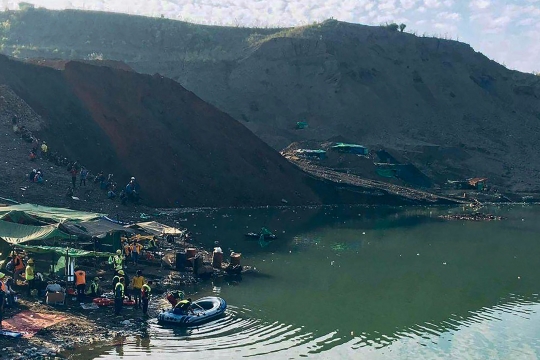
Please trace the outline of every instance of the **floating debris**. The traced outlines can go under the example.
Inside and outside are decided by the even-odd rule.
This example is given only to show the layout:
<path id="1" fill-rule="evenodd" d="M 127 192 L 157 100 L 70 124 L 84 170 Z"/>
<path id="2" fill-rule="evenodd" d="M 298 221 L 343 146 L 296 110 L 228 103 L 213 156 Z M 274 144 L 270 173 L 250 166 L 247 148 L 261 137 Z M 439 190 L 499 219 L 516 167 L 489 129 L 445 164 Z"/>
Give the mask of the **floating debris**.
<path id="1" fill-rule="evenodd" d="M 467 214 L 455 214 L 441 215 L 438 217 L 444 219 L 449 220 L 455 220 L 478 221 L 497 221 L 504 220 L 505 218 L 497 215 L 480 213 L 476 212 L 477 213 Z"/>

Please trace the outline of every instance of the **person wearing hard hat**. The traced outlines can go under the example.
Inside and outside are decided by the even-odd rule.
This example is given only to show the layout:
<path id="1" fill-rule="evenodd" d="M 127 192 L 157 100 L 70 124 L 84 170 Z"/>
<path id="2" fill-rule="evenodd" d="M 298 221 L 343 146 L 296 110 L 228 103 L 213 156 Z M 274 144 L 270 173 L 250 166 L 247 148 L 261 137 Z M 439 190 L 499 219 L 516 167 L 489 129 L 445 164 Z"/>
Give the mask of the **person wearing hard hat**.
<path id="1" fill-rule="evenodd" d="M 88 295 L 94 298 L 97 297 L 101 296 L 102 292 L 102 290 L 99 283 L 100 281 L 99 277 L 95 277 L 92 281 L 88 290 L 87 295 Z"/>
<path id="2" fill-rule="evenodd" d="M 113 258 L 113 264 L 115 272 L 117 272 L 123 269 L 124 262 L 124 258 L 120 249 L 119 248 L 116 252 L 116 254 Z"/>
<path id="3" fill-rule="evenodd" d="M 119 279 L 125 276 L 125 274 L 123 270 L 119 270 L 116 275 L 113 277 L 112 282 L 112 287 L 114 291 L 116 284 L 121 280 Z"/>
<path id="4" fill-rule="evenodd" d="M 144 315 L 147 315 L 148 310 L 148 306 L 151 295 L 151 286 L 153 282 L 151 281 L 146 281 L 144 285 L 142 286 L 141 290 L 142 310 Z"/>
<path id="5" fill-rule="evenodd" d="M 28 284 L 27 295 L 30 296 L 31 294 L 31 290 L 35 288 L 35 274 L 34 261 L 33 259 L 29 259 L 25 271 L 25 277 L 26 281 Z"/>

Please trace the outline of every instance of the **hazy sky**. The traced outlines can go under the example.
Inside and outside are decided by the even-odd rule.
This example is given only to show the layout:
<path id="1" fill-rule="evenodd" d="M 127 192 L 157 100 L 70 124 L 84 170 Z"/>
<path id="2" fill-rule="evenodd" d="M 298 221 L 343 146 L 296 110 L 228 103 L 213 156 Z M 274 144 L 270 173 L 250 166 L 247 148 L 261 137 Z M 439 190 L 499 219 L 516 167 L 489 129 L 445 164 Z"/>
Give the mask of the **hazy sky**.
<path id="1" fill-rule="evenodd" d="M 415 32 L 419 35 L 423 34 L 444 36 L 468 43 L 476 50 L 510 68 L 527 72 L 540 71 L 540 0 L 161 0 L 28 0 L 25 2 L 52 9 L 70 8 L 121 12 L 152 16 L 159 16 L 205 24 L 273 26 L 286 26 L 301 25 L 329 18 L 350 22 L 374 25 L 393 21 L 407 24 L 406 31 Z M 0 0 L 4 7 L 16 8 L 19 1 L 11 0 Z"/>

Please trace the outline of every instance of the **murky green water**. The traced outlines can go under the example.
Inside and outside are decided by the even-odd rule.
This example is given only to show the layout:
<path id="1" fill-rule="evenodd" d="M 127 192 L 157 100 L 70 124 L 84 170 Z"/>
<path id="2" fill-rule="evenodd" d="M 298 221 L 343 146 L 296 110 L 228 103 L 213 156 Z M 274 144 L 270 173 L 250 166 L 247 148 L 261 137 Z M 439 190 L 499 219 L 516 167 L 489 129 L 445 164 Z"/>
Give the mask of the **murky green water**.
<path id="1" fill-rule="evenodd" d="M 236 359 L 246 357 L 270 359 L 470 359 L 535 359 L 540 357 L 540 271 L 540 207 L 512 207 L 489 209 L 509 219 L 498 222 L 441 221 L 435 216 L 446 209 L 382 209 L 351 208 L 246 210 L 189 214 L 182 224 L 197 232 L 196 239 L 211 248 L 217 239 L 225 250 L 242 251 L 244 264 L 255 266 L 261 273 L 257 276 L 244 276 L 241 282 L 211 282 L 198 286 L 196 297 L 216 293 L 228 301 L 229 309 L 226 317 L 197 329 L 187 331 L 150 324 L 148 338 L 128 339 L 120 346 L 88 352 L 76 358 L 116 359 L 122 357 L 133 359 L 165 359 L 182 356 L 191 359 Z M 241 235 L 249 230 L 256 231 L 265 225 L 281 237 L 264 248 Z"/>

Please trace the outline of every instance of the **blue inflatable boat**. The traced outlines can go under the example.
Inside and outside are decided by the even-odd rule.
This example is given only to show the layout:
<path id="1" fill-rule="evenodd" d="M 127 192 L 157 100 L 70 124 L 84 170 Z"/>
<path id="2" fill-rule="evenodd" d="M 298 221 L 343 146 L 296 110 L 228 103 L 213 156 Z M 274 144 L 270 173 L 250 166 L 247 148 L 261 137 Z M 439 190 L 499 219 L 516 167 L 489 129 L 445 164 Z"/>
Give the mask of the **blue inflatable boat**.
<path id="1" fill-rule="evenodd" d="M 170 324 L 186 326 L 197 326 L 217 318 L 224 314 L 227 306 L 224 299 L 217 297 L 209 296 L 193 301 L 191 306 L 193 311 L 194 312 L 186 315 L 180 314 L 174 314 L 172 309 L 166 310 L 158 314 L 158 323 L 163 324 Z"/>

